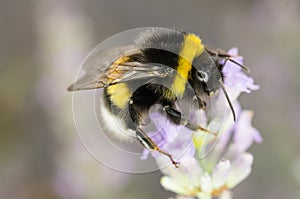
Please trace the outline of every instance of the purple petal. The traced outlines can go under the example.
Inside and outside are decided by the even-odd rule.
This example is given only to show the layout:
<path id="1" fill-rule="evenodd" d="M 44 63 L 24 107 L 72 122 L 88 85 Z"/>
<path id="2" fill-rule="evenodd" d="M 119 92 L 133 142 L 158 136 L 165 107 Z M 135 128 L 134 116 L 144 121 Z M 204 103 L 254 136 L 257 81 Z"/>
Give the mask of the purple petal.
<path id="1" fill-rule="evenodd" d="M 220 137 L 218 141 L 218 146 L 215 147 L 221 147 L 219 148 L 223 150 L 218 152 L 221 153 L 222 153 L 224 149 L 227 145 L 234 130 L 236 126 L 236 123 L 234 122 L 232 117 L 229 117 L 224 120 L 224 124 L 223 124 L 221 133 Z M 241 108 L 240 104 L 236 101 L 233 105 L 237 118 L 239 118 L 239 116 L 241 113 Z"/>
<path id="2" fill-rule="evenodd" d="M 225 76 L 224 83 L 232 99 L 236 99 L 241 92 L 244 92 L 249 93 L 253 90 L 255 90 L 259 89 L 259 86 L 254 84 L 254 82 L 253 78 L 247 76 L 243 71 L 241 67 L 234 63 L 229 61 L 227 61 L 225 66 L 224 67 L 223 72 Z M 228 54 L 233 55 L 237 55 L 238 51 L 236 48 L 233 48 L 228 51 Z M 231 58 L 241 64 L 243 64 L 243 58 L 239 56 Z"/>
<path id="3" fill-rule="evenodd" d="M 235 134 L 233 139 L 235 143 L 236 143 L 240 150 L 240 152 L 246 151 L 252 144 L 254 141 L 258 143 L 262 142 L 262 138 L 260 134 L 257 129 L 256 129 L 252 126 L 251 121 L 253 116 L 253 112 L 251 111 L 243 110 L 239 118 L 236 125 Z"/>
<path id="4" fill-rule="evenodd" d="M 229 49 L 227 53 L 230 55 L 234 55 L 232 56 L 237 55 L 238 55 L 238 48 L 236 47 L 232 47 L 234 48 Z"/>
<path id="5" fill-rule="evenodd" d="M 216 164 L 220 159 L 220 155 L 224 154 L 225 150 L 226 151 L 230 141 L 231 141 L 232 134 L 234 133 L 235 128 L 236 124 L 233 120 L 231 113 L 230 115 L 232 117 L 226 117 L 222 125 L 222 127 L 218 135 L 218 139 L 216 140 L 216 144 L 212 147 L 214 147 L 213 150 L 211 150 L 208 156 L 204 159 L 203 158 L 203 162 L 208 163 L 209 165 L 213 163 Z M 237 102 L 239 101 L 235 101 L 235 103 L 233 104 L 237 117 L 238 118 L 241 112 L 241 108 L 239 103 Z"/>

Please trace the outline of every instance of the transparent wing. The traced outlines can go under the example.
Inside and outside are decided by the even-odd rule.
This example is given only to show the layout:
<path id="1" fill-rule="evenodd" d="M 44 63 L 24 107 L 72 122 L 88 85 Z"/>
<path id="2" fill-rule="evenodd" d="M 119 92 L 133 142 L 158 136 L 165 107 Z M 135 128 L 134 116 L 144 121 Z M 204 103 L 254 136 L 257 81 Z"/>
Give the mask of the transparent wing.
<path id="1" fill-rule="evenodd" d="M 83 63 L 82 68 L 85 72 L 85 74 L 74 83 L 68 87 L 69 92 L 70 91 L 90 89 L 100 88 L 104 87 L 107 83 L 107 79 L 104 75 L 106 72 L 116 60 L 122 58 L 120 57 L 136 53 L 139 51 L 132 45 L 130 46 L 118 47 L 113 49 L 109 49 L 101 52 L 94 53 L 92 52 Z"/>
<path id="2" fill-rule="evenodd" d="M 163 65 L 150 63 L 131 62 L 117 61 L 123 59 L 131 55 L 140 53 L 140 50 L 133 46 L 126 46 L 106 51 L 95 55 L 88 58 L 84 64 L 83 68 L 86 72 L 80 79 L 68 87 L 68 91 L 83 90 L 101 88 L 111 85 L 134 80 L 147 78 L 154 77 L 159 77 L 164 78 L 173 75 L 174 71 L 172 68 Z"/>

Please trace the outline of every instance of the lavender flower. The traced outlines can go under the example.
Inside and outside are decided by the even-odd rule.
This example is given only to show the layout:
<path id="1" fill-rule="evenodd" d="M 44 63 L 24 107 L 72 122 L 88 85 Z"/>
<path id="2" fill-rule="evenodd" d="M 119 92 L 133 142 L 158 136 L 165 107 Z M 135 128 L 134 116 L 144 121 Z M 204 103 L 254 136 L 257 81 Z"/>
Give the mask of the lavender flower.
<path id="1" fill-rule="evenodd" d="M 224 67 L 223 72 L 225 76 L 225 80 L 224 83 L 228 93 L 231 98 L 232 102 L 233 101 L 237 100 L 237 98 L 242 92 L 251 93 L 252 90 L 256 90 L 259 89 L 259 86 L 254 84 L 254 82 L 253 78 L 249 77 L 243 72 L 241 67 L 231 62 L 227 62 L 225 66 Z M 228 51 L 228 55 L 237 56 L 232 59 L 234 60 L 241 64 L 243 64 L 243 57 L 239 56 L 238 55 L 238 50 L 237 48 L 233 48 Z"/>
<path id="2" fill-rule="evenodd" d="M 217 138 L 201 132 L 193 132 L 182 126 L 176 126 L 169 122 L 165 117 L 158 113 L 153 113 L 151 117 L 158 130 L 151 132 L 150 137 L 164 150 L 174 156 L 174 158 L 180 161 L 179 169 L 171 165 L 165 167 L 169 162 L 169 158 L 157 153 L 152 153 L 164 175 L 161 179 L 161 183 L 164 188 L 174 192 L 180 196 L 195 197 L 202 199 L 209 199 L 217 196 L 222 199 L 227 199 L 231 198 L 231 194 L 230 190 L 236 186 L 246 178 L 250 174 L 253 161 L 253 154 L 246 152 L 254 142 L 258 143 L 262 142 L 262 138 L 257 130 L 250 124 L 254 113 L 248 110 L 243 110 L 237 100 L 239 96 L 242 92 L 249 93 L 253 90 L 257 90 L 259 86 L 255 85 L 253 79 L 245 74 L 239 66 L 231 62 L 227 62 L 223 70 L 225 77 L 224 84 L 236 112 L 237 120 L 234 124 L 232 115 L 228 115 L 224 121 Z M 217 97 L 212 100 L 212 106 L 215 111 L 211 114 L 211 118 L 206 118 L 206 114 L 201 109 L 189 115 L 191 119 L 195 120 L 205 128 L 210 128 L 220 121 L 217 119 L 220 115 L 221 110 L 230 111 L 228 104 L 223 101 L 224 97 L 221 91 Z M 237 56 L 238 50 L 234 48 L 227 53 L 234 56 L 234 60 L 242 64 L 243 57 Z M 199 158 L 199 153 L 206 154 L 205 158 Z M 143 159 L 148 156 L 149 152 L 144 151 Z"/>
<path id="3" fill-rule="evenodd" d="M 205 158 L 199 160 L 193 156 L 186 156 L 181 162 L 178 170 L 172 166 L 166 167 L 161 170 L 164 175 L 161 180 L 162 187 L 181 195 L 198 197 L 198 198 L 204 199 L 213 197 L 211 196 L 230 197 L 229 190 L 233 188 L 245 179 L 250 173 L 253 160 L 253 156 L 249 153 L 245 152 L 246 149 L 245 140 L 241 140 L 235 139 L 246 133 L 250 135 L 248 136 L 253 138 L 249 144 L 247 141 L 247 146 L 251 145 L 253 141 L 257 142 L 261 142 L 261 137 L 251 125 L 251 131 L 245 131 L 240 128 L 229 128 L 223 135 L 210 155 Z M 251 118 L 248 113 L 250 111 L 245 111 L 240 114 L 236 126 L 243 126 L 246 128 L 250 124 Z M 159 166 L 165 165 L 168 160 L 161 156 L 156 159 Z M 234 136 L 233 141 L 229 142 L 228 135 Z"/>

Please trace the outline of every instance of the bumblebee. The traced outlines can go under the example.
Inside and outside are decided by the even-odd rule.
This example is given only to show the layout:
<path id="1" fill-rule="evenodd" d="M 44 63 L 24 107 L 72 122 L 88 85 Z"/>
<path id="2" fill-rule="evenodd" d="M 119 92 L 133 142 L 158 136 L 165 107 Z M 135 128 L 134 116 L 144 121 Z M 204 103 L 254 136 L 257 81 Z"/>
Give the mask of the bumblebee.
<path id="1" fill-rule="evenodd" d="M 149 110 L 153 105 L 158 104 L 166 114 L 168 120 L 177 125 L 183 125 L 194 131 L 200 130 L 209 133 L 214 133 L 200 126 L 186 118 L 180 110 L 176 102 L 181 99 L 187 94 L 197 100 L 200 109 L 206 109 L 207 100 L 217 91 L 221 89 L 224 93 L 231 109 L 235 120 L 235 113 L 224 86 L 224 77 L 222 70 L 227 60 L 237 64 L 246 70 L 247 68 L 234 61 L 231 56 L 220 50 L 215 51 L 207 48 L 198 36 L 194 34 L 159 28 L 154 28 L 145 32 L 141 33 L 140 38 L 132 45 L 117 47 L 101 53 L 99 56 L 101 63 L 95 67 L 87 69 L 86 74 L 76 82 L 67 88 L 71 91 L 103 88 L 103 98 L 100 107 L 104 122 L 108 123 L 113 119 L 118 121 L 126 131 L 135 136 L 142 146 L 151 151 L 156 151 L 169 157 L 172 162 L 177 168 L 178 164 L 170 154 L 159 148 L 155 142 L 143 131 L 143 127 L 148 117 Z M 109 129 L 112 133 L 118 133 L 119 129 L 111 126 Z"/>

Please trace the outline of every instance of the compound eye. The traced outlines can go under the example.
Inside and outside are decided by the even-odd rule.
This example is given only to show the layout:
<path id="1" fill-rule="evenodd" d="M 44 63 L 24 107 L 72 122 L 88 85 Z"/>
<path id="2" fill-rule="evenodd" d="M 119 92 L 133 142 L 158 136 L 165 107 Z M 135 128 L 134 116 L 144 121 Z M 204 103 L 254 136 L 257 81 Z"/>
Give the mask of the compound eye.
<path id="1" fill-rule="evenodd" d="M 197 74 L 198 79 L 203 82 L 207 82 L 208 80 L 208 74 L 206 72 L 198 71 Z"/>

